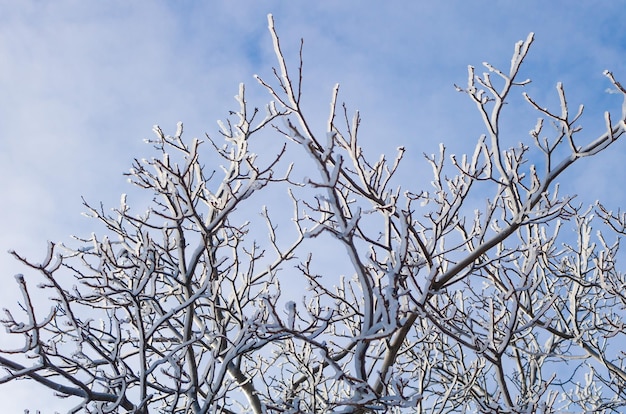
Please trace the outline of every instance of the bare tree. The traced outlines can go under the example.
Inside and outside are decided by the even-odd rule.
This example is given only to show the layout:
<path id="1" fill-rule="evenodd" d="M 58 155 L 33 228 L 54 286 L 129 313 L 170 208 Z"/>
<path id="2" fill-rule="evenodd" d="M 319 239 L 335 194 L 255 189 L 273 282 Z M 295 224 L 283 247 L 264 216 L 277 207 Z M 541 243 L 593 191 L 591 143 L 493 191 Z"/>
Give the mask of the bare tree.
<path id="1" fill-rule="evenodd" d="M 431 189 L 403 189 L 394 182 L 404 148 L 390 161 L 384 156 L 370 163 L 358 142 L 360 118 L 337 106 L 338 86 L 332 91 L 331 111 L 323 138 L 317 135 L 301 107 L 302 59 L 296 77 L 290 74 L 270 15 L 269 27 L 278 61 L 273 82 L 256 77 L 272 97 L 264 115 L 248 106 L 242 85 L 237 98 L 239 109 L 220 127 L 225 143 L 183 139 L 182 123 L 172 137 L 155 126 L 155 159 L 136 160 L 128 175 L 131 182 L 154 197 L 147 213 L 132 213 L 125 196 L 112 214 L 85 203 L 90 215 L 106 227 L 105 235 L 81 239 L 77 249 L 51 243 L 41 264 L 12 253 L 45 281 L 35 288 L 20 274 L 16 278 L 23 294 L 17 310 L 6 310 L 2 321 L 10 335 L 22 337 L 22 345 L 0 351 L 1 383 L 27 378 L 77 402 L 74 412 L 308 413 L 319 412 L 512 412 L 617 411 L 626 407 L 626 365 L 619 345 L 625 336 L 626 278 L 617 268 L 618 236 L 626 233 L 626 216 L 599 205 L 584 209 L 557 193 L 556 178 L 579 159 L 600 153 L 625 133 L 626 103 L 617 122 L 606 113 L 606 131 L 596 139 L 580 138 L 582 107 L 571 113 L 562 84 L 556 86 L 561 108 L 552 110 L 524 95 L 540 116 L 528 142 L 507 148 L 500 123 L 510 93 L 531 81 L 516 79 L 534 37 L 517 43 L 508 71 L 485 64 L 486 73 L 479 75 L 469 66 L 467 87 L 456 87 L 473 101 L 486 127 L 472 154 L 446 157 L 446 147 L 425 158 L 434 171 Z M 274 189 L 289 196 L 292 227 L 269 207 L 259 207 L 259 201 L 271 204 Z M 282 141 L 273 157 L 257 155 L 250 149 L 256 136 Z M 220 156 L 222 168 L 214 171 L 202 161 L 212 155 Z M 613 88 L 626 97 L 626 90 L 606 71 Z M 591 234 L 594 223 L 610 230 L 611 235 Z M 34 297 L 41 288 L 50 299 L 50 307 Z M 577 238 L 563 233 L 563 227 L 575 229 Z M 343 265 L 342 271 L 324 264 L 328 261 Z M 328 245 L 332 258 L 317 250 Z M 555 127 L 544 131 L 544 119 Z M 298 178 L 304 167 L 310 177 Z M 259 233 L 259 222 L 268 229 Z"/>

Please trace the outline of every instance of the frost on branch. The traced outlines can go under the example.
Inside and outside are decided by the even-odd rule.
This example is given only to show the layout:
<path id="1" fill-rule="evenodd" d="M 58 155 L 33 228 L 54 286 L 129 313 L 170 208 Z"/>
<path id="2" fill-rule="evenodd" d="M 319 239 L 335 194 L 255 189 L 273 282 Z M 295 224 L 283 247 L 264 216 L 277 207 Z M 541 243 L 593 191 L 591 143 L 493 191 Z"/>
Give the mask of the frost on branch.
<path id="1" fill-rule="evenodd" d="M 255 77 L 272 99 L 264 111 L 249 108 L 242 85 L 236 98 L 239 107 L 228 120 L 219 123 L 221 139 L 186 139 L 181 123 L 172 137 L 155 126 L 152 157 L 134 161 L 128 180 L 152 199 L 148 211 L 134 211 L 126 194 L 112 212 L 84 202 L 89 214 L 106 229 L 80 240 L 77 249 L 51 243 L 41 264 L 13 253 L 31 272 L 16 278 L 23 298 L 2 316 L 7 335 L 21 339 L 20 345 L 0 350 L 1 383 L 27 378 L 74 402 L 74 411 L 97 412 L 289 413 L 340 412 L 503 412 L 618 411 L 626 406 L 626 369 L 619 345 L 624 339 L 625 278 L 618 266 L 619 246 L 614 237 L 626 233 L 626 217 L 601 204 L 585 210 L 558 193 L 557 178 L 581 158 L 591 157 L 618 141 L 626 130 L 624 108 L 618 121 L 605 115 L 606 131 L 596 138 L 581 134 L 582 106 L 571 112 L 562 83 L 557 84 L 558 108 L 547 109 L 528 95 L 523 96 L 539 116 L 526 142 L 508 143 L 501 124 L 503 110 L 516 110 L 506 99 L 531 80 L 516 79 L 534 37 L 517 43 L 508 72 L 485 63 L 483 75 L 470 66 L 467 87 L 456 87 L 471 99 L 485 125 L 472 154 L 454 155 L 442 143 L 437 154 L 424 156 L 434 175 L 426 188 L 399 187 L 398 167 L 406 151 L 402 146 L 394 156 L 369 159 L 359 142 L 360 116 L 338 105 L 338 85 L 331 91 L 331 110 L 326 125 L 312 125 L 301 107 L 302 67 L 290 74 L 271 15 L 268 24 L 278 62 L 274 80 Z M 612 87 L 626 98 L 625 89 L 607 72 Z M 34 287 L 35 272 L 44 280 Z"/>

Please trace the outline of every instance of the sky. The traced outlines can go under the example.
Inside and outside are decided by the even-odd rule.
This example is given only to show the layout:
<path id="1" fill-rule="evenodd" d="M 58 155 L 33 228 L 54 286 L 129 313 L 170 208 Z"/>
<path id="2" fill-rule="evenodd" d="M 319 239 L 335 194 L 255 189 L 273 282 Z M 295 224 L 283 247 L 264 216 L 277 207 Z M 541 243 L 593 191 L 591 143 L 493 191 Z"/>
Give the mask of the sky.
<path id="1" fill-rule="evenodd" d="M 13 249 L 35 260 L 44 256 L 47 241 L 68 241 L 71 234 L 88 235 L 94 228 L 82 214 L 81 196 L 92 203 L 116 207 L 121 193 L 131 191 L 122 173 L 129 169 L 132 159 L 145 157 L 148 149 L 143 141 L 156 123 L 168 133 L 174 133 L 177 121 L 184 121 L 186 137 L 217 136 L 217 121 L 237 106 L 233 98 L 241 81 L 246 83 L 250 103 L 262 107 L 270 98 L 254 81 L 254 73 L 269 79 L 274 61 L 266 14 L 272 13 L 287 57 L 295 70 L 300 38 L 304 38 L 304 107 L 319 132 L 324 130 L 333 84 L 341 83 L 340 100 L 362 113 L 361 143 L 375 160 L 381 152 L 394 155 L 396 146 L 404 145 L 408 151 L 402 173 L 408 187 L 428 169 L 421 154 L 435 152 L 442 141 L 453 154 L 471 150 L 482 130 L 478 115 L 468 98 L 454 90 L 454 84 L 465 85 L 468 64 L 479 67 L 484 60 L 508 69 L 514 44 L 534 31 L 535 41 L 521 75 L 534 81 L 523 90 L 547 106 L 557 103 L 554 85 L 563 81 L 571 104 L 586 104 L 583 136 L 590 140 L 602 132 L 604 110 L 619 114 L 621 99 L 605 92 L 610 85 L 601 74 L 606 68 L 626 83 L 626 1 L 544 1 L 427 1 L 218 1 L 206 2 L 190 1 L 0 0 L 0 195 L 0 275 L 3 281 L 0 306 L 13 306 L 18 297 L 13 274 L 27 271 L 6 252 Z M 585 160 L 562 178 L 563 188 L 586 204 L 600 198 L 613 210 L 626 205 L 626 194 L 616 185 L 626 173 L 626 142 L 620 142 L 594 160 Z M 22 412 L 23 408 L 65 411 L 68 403 L 53 399 L 43 407 L 32 404 L 42 396 L 39 388 L 20 383 L 0 386 L 3 412 Z M 511 145 L 526 139 L 537 115 L 522 105 L 508 118 Z"/>

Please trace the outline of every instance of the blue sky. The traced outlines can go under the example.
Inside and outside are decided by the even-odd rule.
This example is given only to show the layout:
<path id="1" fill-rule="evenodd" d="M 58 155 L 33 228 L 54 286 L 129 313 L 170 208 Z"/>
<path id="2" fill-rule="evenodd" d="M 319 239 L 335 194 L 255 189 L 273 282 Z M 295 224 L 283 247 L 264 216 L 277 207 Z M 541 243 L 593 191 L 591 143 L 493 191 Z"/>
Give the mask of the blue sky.
<path id="1" fill-rule="evenodd" d="M 408 149 L 403 172 L 407 179 L 428 171 L 421 154 L 434 152 L 441 141 L 453 152 L 470 151 L 481 131 L 479 118 L 468 98 L 454 91 L 453 84 L 466 82 L 466 67 L 487 61 L 508 69 L 514 43 L 535 31 L 535 41 L 521 76 L 534 79 L 525 90 L 545 105 L 557 102 L 553 85 L 562 80 L 572 104 L 586 103 L 583 135 L 591 139 L 603 130 L 602 110 L 609 109 L 616 115 L 621 105 L 620 97 L 604 92 L 609 85 L 601 73 L 606 68 L 626 83 L 626 1 L 542 1 L 392 1 L 317 1 L 313 2 L 247 1 L 118 1 L 60 0 L 53 2 L 0 0 L 0 191 L 3 201 L 0 211 L 0 267 L 4 282 L 0 298 L 1 307 L 15 302 L 14 273 L 25 271 L 5 252 L 11 248 L 34 258 L 43 257 L 47 240 L 66 241 L 72 233 L 86 235 L 92 230 L 90 221 L 82 216 L 81 197 L 115 207 L 121 193 L 131 190 L 121 172 L 127 171 L 133 158 L 146 156 L 148 149 L 141 139 L 151 136 L 152 125 L 159 124 L 167 132 L 175 132 L 176 121 L 184 121 L 187 137 L 217 134 L 217 124 L 235 105 L 233 98 L 241 81 L 247 83 L 249 101 L 262 107 L 269 99 L 251 76 L 257 73 L 268 78 L 274 59 L 265 15 L 273 12 L 284 49 L 295 70 L 300 37 L 305 38 L 305 108 L 323 133 L 332 85 L 341 83 L 341 100 L 362 113 L 362 143 L 373 159 L 381 152 L 392 154 L 400 144 Z M 626 194 L 614 185 L 626 175 L 626 143 L 618 143 L 607 153 L 576 166 L 578 170 L 563 177 L 565 188 L 580 195 L 581 201 L 605 200 L 613 208 L 626 205 Z M 526 139 L 536 117 L 527 107 L 519 106 L 510 118 L 511 145 Z M 4 412 L 20 412 L 38 389 L 19 386 L 0 386 L 0 402 L 13 405 Z M 62 409 L 64 403 L 54 401 L 45 410 Z"/>

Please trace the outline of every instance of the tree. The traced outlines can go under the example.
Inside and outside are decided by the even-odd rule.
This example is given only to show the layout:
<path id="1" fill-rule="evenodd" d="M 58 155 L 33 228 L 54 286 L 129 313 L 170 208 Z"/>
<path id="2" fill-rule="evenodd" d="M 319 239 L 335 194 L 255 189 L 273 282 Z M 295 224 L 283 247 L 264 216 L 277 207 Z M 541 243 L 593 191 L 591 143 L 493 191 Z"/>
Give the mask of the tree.
<path id="1" fill-rule="evenodd" d="M 45 259 L 39 264 L 13 252 L 14 256 L 45 280 L 34 288 L 24 275 L 15 276 L 23 295 L 17 310 L 5 310 L 2 321 L 8 333 L 22 338 L 21 346 L 0 350 L 1 383 L 27 378 L 77 402 L 74 411 L 101 412 L 283 413 L 288 412 L 555 412 L 564 410 L 617 411 L 626 405 L 626 366 L 619 345 L 625 334 L 626 278 L 618 269 L 618 236 L 626 233 L 626 215 L 598 205 L 583 209 L 557 192 L 556 178 L 579 160 L 602 152 L 626 132 L 626 103 L 617 122 L 606 112 L 606 132 L 591 141 L 580 139 L 582 107 L 571 114 L 562 84 L 556 85 L 561 108 L 551 111 L 525 94 L 524 98 L 540 114 L 529 141 L 506 149 L 500 121 L 510 93 L 531 81 L 516 79 L 534 37 L 517 43 L 508 72 L 485 63 L 488 72 L 480 76 L 469 66 L 467 87 L 456 87 L 473 101 L 486 127 L 472 154 L 447 157 L 443 144 L 438 155 L 425 156 L 433 171 L 432 189 L 403 189 L 393 181 L 405 148 L 390 161 L 384 156 L 370 163 L 358 142 L 359 113 L 350 118 L 346 107 L 338 108 L 338 85 L 333 89 L 326 136 L 319 137 L 301 108 L 302 60 L 296 78 L 289 74 L 271 16 L 267 18 L 278 62 L 274 83 L 256 77 L 272 98 L 264 115 L 247 105 L 243 84 L 237 97 L 239 109 L 220 127 L 225 143 L 183 139 L 182 123 L 172 137 L 156 127 L 152 144 L 159 157 L 135 161 L 128 179 L 154 198 L 144 214 L 132 212 L 125 195 L 113 214 L 84 202 L 91 216 L 105 227 L 104 235 L 80 239 L 76 248 L 50 242 Z M 287 195 L 294 214 L 288 221 L 258 203 L 270 203 L 278 193 Z M 284 139 L 274 156 L 252 153 L 255 138 Z M 222 168 L 213 171 L 203 159 L 218 155 Z M 614 236 L 591 235 L 594 225 L 606 227 Z M 626 89 L 606 71 L 613 88 L 626 97 Z M 562 229 L 570 225 L 578 233 L 574 241 Z M 38 298 L 41 289 L 49 299 L 48 307 Z M 553 131 L 544 131 L 544 119 L 553 123 Z M 304 167 L 310 177 L 298 178 Z M 477 208 L 475 197 L 486 198 Z"/>

